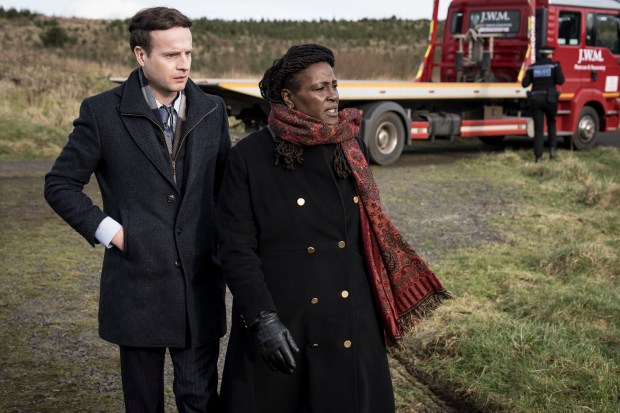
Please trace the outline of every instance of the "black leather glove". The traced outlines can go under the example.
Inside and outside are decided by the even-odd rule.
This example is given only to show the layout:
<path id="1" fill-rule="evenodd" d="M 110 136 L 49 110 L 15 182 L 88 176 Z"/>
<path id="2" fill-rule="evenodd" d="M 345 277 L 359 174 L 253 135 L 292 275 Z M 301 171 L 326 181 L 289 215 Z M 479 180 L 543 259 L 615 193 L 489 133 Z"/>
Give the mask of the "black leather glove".
<path id="1" fill-rule="evenodd" d="M 281 321 L 275 312 L 261 312 L 258 318 L 253 321 L 249 328 L 253 335 L 260 353 L 265 361 L 272 370 L 290 374 L 294 372 L 296 365 L 293 354 L 300 352 L 291 334 Z"/>

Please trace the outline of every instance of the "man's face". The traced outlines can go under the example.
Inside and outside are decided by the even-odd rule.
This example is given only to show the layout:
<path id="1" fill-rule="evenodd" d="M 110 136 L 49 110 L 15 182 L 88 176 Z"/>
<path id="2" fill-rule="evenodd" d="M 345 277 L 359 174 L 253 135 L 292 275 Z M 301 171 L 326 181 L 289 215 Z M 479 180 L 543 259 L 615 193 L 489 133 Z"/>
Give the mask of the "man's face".
<path id="1" fill-rule="evenodd" d="M 191 64 L 192 36 L 189 28 L 177 27 L 166 30 L 150 31 L 151 49 L 149 54 L 139 46 L 134 49 L 135 56 L 145 75 L 156 99 L 164 104 L 169 104 L 185 86 L 189 77 Z"/>

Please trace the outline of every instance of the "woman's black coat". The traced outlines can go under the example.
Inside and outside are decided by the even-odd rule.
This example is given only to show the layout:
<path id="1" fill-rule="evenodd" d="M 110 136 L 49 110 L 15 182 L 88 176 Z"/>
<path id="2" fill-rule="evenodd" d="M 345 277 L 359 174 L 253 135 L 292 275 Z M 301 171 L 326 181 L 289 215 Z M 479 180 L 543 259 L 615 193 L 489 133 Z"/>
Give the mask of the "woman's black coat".
<path id="1" fill-rule="evenodd" d="M 232 328 L 222 383 L 222 398 L 226 412 L 260 413 L 325 412 L 389 412 L 394 410 L 391 382 L 381 326 L 377 316 L 361 254 L 357 197 L 352 179 L 337 179 L 332 171 L 333 145 L 304 147 L 303 164 L 290 171 L 274 164 L 274 145 L 269 129 L 264 129 L 244 139 L 232 149 L 228 167 L 223 180 L 218 207 L 218 222 L 222 267 L 228 284 L 234 296 Z M 255 351 L 251 334 L 244 327 L 244 320 L 250 323 L 263 310 L 276 311 L 293 336 L 301 351 L 296 357 L 297 368 L 293 376 L 271 371 Z"/>

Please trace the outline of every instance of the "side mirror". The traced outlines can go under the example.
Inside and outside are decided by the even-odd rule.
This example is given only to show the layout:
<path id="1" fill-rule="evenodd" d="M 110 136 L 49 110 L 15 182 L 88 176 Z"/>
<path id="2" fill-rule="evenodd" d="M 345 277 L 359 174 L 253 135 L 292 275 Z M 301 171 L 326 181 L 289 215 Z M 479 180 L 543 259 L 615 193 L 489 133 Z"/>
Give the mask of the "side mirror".
<path id="1" fill-rule="evenodd" d="M 597 80 L 598 76 L 598 72 L 594 71 L 592 71 L 590 76 L 591 80 L 591 81 L 595 82 Z"/>

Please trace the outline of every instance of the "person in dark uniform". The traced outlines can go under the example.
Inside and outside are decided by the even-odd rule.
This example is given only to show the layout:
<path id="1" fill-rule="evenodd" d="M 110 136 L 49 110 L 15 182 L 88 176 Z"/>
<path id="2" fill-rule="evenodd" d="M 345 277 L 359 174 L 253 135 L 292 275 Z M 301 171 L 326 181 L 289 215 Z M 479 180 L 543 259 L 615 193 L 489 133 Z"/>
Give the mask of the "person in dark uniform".
<path id="1" fill-rule="evenodd" d="M 365 156 L 366 147 L 358 138 L 361 116 L 357 109 L 339 109 L 338 84 L 332 68 L 335 63 L 332 51 L 320 45 L 306 44 L 292 47 L 266 71 L 259 85 L 262 95 L 271 105 L 268 126 L 246 137 L 233 147 L 218 199 L 217 218 L 222 268 L 233 297 L 232 324 L 221 387 L 221 397 L 226 413 L 287 413 L 316 412 L 385 413 L 394 412 L 395 406 L 386 348 L 402 337 L 423 316 L 450 296 L 428 266 L 404 240 L 381 209 L 378 191 Z"/>
<path id="2" fill-rule="evenodd" d="M 557 148 L 556 117 L 559 93 L 556 88 L 556 85 L 560 85 L 564 83 L 564 76 L 559 62 L 551 60 L 554 48 L 549 46 L 544 46 L 539 51 L 540 56 L 537 62 L 529 66 L 522 81 L 522 87 L 528 87 L 531 83 L 532 89 L 528 93 L 528 102 L 533 119 L 535 128 L 534 147 L 535 161 L 538 162 L 542 160 L 543 152 L 544 130 L 544 118 L 546 115 L 550 154 L 552 159 L 557 157 Z"/>

